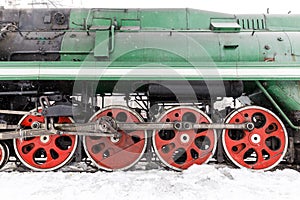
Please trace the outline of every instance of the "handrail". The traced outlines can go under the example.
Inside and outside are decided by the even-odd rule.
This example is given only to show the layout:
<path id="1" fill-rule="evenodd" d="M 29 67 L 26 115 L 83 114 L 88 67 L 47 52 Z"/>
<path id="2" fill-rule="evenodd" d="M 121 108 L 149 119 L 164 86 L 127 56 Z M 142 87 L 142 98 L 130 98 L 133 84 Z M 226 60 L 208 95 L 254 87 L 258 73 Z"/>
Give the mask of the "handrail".
<path id="1" fill-rule="evenodd" d="M 112 53 L 114 51 L 115 45 L 115 40 L 114 42 L 115 39 L 115 35 L 114 37 L 115 32 L 114 34 L 115 30 L 115 25 L 111 25 L 111 47 L 109 51 L 109 53 Z"/>

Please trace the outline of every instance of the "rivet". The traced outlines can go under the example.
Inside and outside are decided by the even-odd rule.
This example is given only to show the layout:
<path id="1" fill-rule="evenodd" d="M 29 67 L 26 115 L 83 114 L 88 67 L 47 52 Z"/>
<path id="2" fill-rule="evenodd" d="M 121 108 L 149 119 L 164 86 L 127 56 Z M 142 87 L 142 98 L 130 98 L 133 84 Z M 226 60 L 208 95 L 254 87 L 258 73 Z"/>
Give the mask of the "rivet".
<path id="1" fill-rule="evenodd" d="M 279 41 L 283 41 L 283 38 L 282 37 L 278 37 L 277 40 Z"/>
<path id="2" fill-rule="evenodd" d="M 269 45 L 265 45 L 264 47 L 267 51 L 268 49 L 269 51 L 270 47 Z"/>

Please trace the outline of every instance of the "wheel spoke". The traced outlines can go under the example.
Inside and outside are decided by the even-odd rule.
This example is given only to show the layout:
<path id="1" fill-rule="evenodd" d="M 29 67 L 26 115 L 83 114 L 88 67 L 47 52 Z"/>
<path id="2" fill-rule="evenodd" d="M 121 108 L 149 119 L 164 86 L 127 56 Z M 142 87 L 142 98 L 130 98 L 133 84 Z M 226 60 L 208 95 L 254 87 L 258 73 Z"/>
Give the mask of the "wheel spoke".
<path id="1" fill-rule="evenodd" d="M 258 165 L 264 162 L 265 160 L 264 156 L 263 155 L 262 151 L 256 151 L 257 153 L 257 163 Z"/>
<path id="2" fill-rule="evenodd" d="M 208 148 L 204 150 L 198 148 L 200 147 L 196 146 L 198 145 L 192 144 L 191 145 L 187 150 L 189 159 L 192 163 L 193 164 L 200 164 L 204 163 L 207 159 L 207 157 L 211 157 L 212 155 L 212 149 L 213 147 L 211 146 Z"/>
<path id="3" fill-rule="evenodd" d="M 27 146 L 23 145 L 21 145 L 21 147 L 19 151 L 20 153 L 21 151 L 22 155 L 26 155 L 27 161 L 29 163 L 33 165 L 34 164 L 33 160 L 34 156 L 34 154 L 39 148 L 38 146 L 33 143 L 29 144 Z"/>
<path id="4" fill-rule="evenodd" d="M 35 144 L 39 142 L 40 140 L 40 138 L 38 137 L 33 137 L 29 139 L 23 139 L 19 140 L 19 145 L 20 147 L 24 147 L 31 144 Z"/>
<path id="5" fill-rule="evenodd" d="M 271 118 L 267 118 L 266 120 L 266 124 L 264 125 L 263 130 L 264 130 L 266 134 L 271 134 L 276 133 L 279 129 L 280 131 L 280 123 L 279 125 L 277 120 L 276 122 L 276 119 Z"/>
<path id="6" fill-rule="evenodd" d="M 131 152 L 132 153 L 136 153 L 140 154 L 140 150 L 141 142 L 144 143 L 145 138 L 143 139 L 134 141 L 131 136 L 124 134 L 123 134 L 119 142 L 115 143 L 111 141 L 113 139 L 109 138 L 105 138 L 105 140 L 93 141 L 92 143 L 88 142 L 87 143 L 90 148 L 89 151 L 90 152 L 94 155 L 94 157 L 97 161 L 101 161 L 106 158 L 106 157 L 102 155 L 106 153 L 104 152 L 110 152 L 109 155 L 112 156 L 111 152 L 118 153 L 122 151 L 127 151 L 127 153 Z M 138 148 L 130 148 L 130 147 L 138 146 Z M 134 151 L 130 152 L 132 151 L 130 150 L 136 150 Z"/>
<path id="7" fill-rule="evenodd" d="M 242 157 L 242 158 L 246 156 L 245 155 L 250 149 L 250 147 L 246 146 L 245 147 L 241 147 L 241 148 L 235 155 L 235 157 L 239 158 Z"/>
<path id="8" fill-rule="evenodd" d="M 47 156 L 47 158 L 48 160 L 53 159 L 55 160 L 61 157 L 66 157 L 64 156 L 68 155 L 68 149 L 63 150 L 63 149 L 55 144 L 51 146 L 49 145 L 50 146 L 45 146 L 44 148 L 46 152 Z M 53 138 L 53 139 L 57 139 L 60 137 L 55 137 L 57 138 Z"/>
<path id="9" fill-rule="evenodd" d="M 104 166 L 112 168 L 116 168 L 120 165 L 122 165 L 127 166 L 132 164 L 131 161 L 132 160 L 136 159 L 137 156 L 140 156 L 140 152 L 143 150 L 143 146 L 141 145 L 129 145 L 123 148 L 113 149 L 113 150 L 108 157 L 102 158 L 101 162 Z M 126 157 L 126 159 L 118 159 L 125 157 Z M 140 143 L 143 143 L 141 140 Z"/>

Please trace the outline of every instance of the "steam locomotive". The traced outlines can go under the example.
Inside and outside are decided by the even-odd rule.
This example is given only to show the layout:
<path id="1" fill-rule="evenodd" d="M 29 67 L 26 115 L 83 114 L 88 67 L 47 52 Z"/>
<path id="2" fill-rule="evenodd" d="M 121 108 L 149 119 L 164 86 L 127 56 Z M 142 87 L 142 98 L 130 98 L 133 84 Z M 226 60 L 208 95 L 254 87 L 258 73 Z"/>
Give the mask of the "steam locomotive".
<path id="1" fill-rule="evenodd" d="M 108 171 L 132 169 L 141 159 L 149 163 L 157 161 L 164 167 L 178 171 L 186 169 L 195 164 L 199 165 L 208 162 L 229 163 L 238 167 L 256 170 L 269 170 L 281 163 L 296 165 L 300 163 L 300 83 L 300 28 L 300 15 L 236 15 L 189 9 L 0 9 L 0 167 L 4 167 L 8 161 L 19 163 L 30 170 L 37 171 L 49 171 L 58 169 L 70 163 L 86 161 L 98 169 Z"/>

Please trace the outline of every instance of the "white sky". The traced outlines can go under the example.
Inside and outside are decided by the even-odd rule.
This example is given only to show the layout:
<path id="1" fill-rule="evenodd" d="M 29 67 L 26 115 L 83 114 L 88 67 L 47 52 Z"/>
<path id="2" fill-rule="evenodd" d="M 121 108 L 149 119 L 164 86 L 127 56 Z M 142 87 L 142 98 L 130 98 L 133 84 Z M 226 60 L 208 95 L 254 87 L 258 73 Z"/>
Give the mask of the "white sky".
<path id="1" fill-rule="evenodd" d="M 236 14 L 241 13 L 266 13 L 268 8 L 270 9 L 270 13 L 273 14 L 278 13 L 285 14 L 292 10 L 292 14 L 300 13 L 300 4 L 299 0 L 286 0 L 282 1 L 270 0 L 51 0 L 56 1 L 65 6 L 72 7 L 90 7 L 113 8 L 187 8 L 185 7 L 221 12 Z M 28 2 L 41 1 L 48 1 L 46 0 L 19 0 L 21 7 L 25 7 Z M 0 4 L 3 5 L 12 0 L 0 0 Z"/>

